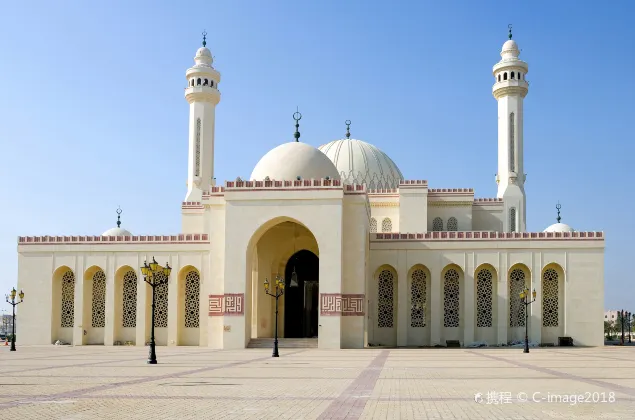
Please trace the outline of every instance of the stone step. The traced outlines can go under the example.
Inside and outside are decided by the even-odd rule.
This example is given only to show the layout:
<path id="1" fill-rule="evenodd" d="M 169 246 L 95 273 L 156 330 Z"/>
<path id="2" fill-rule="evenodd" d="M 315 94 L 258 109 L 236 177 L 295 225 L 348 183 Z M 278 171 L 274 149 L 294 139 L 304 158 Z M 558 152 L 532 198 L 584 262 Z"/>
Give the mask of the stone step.
<path id="1" fill-rule="evenodd" d="M 278 338 L 278 348 L 318 348 L 318 338 Z M 247 347 L 250 348 L 273 348 L 274 338 L 257 338 L 255 339 L 251 339 Z"/>

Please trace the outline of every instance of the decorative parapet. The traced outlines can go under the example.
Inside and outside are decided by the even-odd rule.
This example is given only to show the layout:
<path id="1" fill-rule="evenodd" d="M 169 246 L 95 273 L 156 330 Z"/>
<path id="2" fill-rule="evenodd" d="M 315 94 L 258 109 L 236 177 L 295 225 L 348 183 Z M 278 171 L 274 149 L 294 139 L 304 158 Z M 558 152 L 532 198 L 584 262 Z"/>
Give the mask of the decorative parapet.
<path id="1" fill-rule="evenodd" d="M 252 189 L 256 188 L 260 189 L 273 188 L 301 188 L 330 187 L 341 187 L 343 183 L 339 180 L 321 179 L 305 179 L 301 180 L 275 180 L 253 181 L 226 181 L 225 190 L 234 189 Z"/>
<path id="2" fill-rule="evenodd" d="M 399 183 L 399 186 L 426 186 L 428 185 L 428 181 L 426 180 L 404 180 Z"/>
<path id="3" fill-rule="evenodd" d="M 209 234 L 180 234 L 178 235 L 157 235 L 135 236 L 36 236 L 22 236 L 18 237 L 18 245 L 57 245 L 59 244 L 68 245 L 103 244 L 150 244 L 200 244 L 209 243 Z"/>
<path id="4" fill-rule="evenodd" d="M 469 194 L 473 194 L 475 189 L 471 188 L 433 188 L 428 190 L 429 194 L 458 194 L 456 193 L 464 194 L 468 193 Z"/>
<path id="5" fill-rule="evenodd" d="M 392 195 L 399 193 L 397 188 L 390 188 L 388 189 L 370 189 L 368 190 L 368 194 L 381 195 L 379 194 Z"/>
<path id="6" fill-rule="evenodd" d="M 182 202 L 182 209 L 204 209 L 204 207 L 201 202 Z"/>
<path id="7" fill-rule="evenodd" d="M 501 198 L 475 198 L 474 200 L 474 204 L 484 204 L 499 203 L 503 203 L 503 199 Z"/>
<path id="8" fill-rule="evenodd" d="M 366 194 L 366 189 L 365 185 L 361 184 L 347 184 L 345 185 L 344 186 L 344 194 Z"/>
<path id="9" fill-rule="evenodd" d="M 467 232 L 437 232 L 415 233 L 377 233 L 375 239 L 378 240 L 426 240 L 449 241 L 456 240 L 458 241 L 469 240 L 567 240 L 571 239 L 576 240 L 604 240 L 604 232 L 518 232 L 514 233 L 506 232 L 487 232 L 469 231 Z"/>

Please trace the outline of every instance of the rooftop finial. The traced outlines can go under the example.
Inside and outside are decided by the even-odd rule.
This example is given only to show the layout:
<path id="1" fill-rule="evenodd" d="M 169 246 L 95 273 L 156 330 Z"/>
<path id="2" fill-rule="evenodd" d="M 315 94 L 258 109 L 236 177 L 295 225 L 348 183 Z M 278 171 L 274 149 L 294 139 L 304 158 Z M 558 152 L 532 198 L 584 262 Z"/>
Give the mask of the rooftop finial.
<path id="1" fill-rule="evenodd" d="M 206 37 L 207 33 L 204 29 L 203 33 L 202 31 L 203 39 L 202 43 L 203 47 L 206 47 Z"/>
<path id="2" fill-rule="evenodd" d="M 346 138 L 349 139 L 350 139 L 350 128 L 351 122 L 350 120 L 346 120 L 345 123 L 347 127 Z"/>
<path id="3" fill-rule="evenodd" d="M 511 41 L 512 37 L 512 24 L 508 24 L 509 32 L 508 37 Z"/>
<path id="4" fill-rule="evenodd" d="M 560 203 L 558 202 L 557 206 L 556 204 L 557 214 L 557 223 L 560 223 L 561 221 L 560 211 L 561 207 Z"/>
<path id="5" fill-rule="evenodd" d="M 298 108 L 295 109 L 297 109 L 295 113 L 293 115 L 293 119 L 294 119 L 296 123 L 295 126 L 296 130 L 294 134 L 295 141 L 298 142 L 299 142 L 300 135 L 299 128 L 299 121 L 301 120 L 302 116 L 301 112 L 300 114 Z"/>
<path id="6" fill-rule="evenodd" d="M 117 227 L 119 228 L 121 224 L 120 218 L 121 212 L 122 214 L 122 211 L 119 205 L 118 208 L 116 211 L 117 215 L 118 213 L 117 223 Z"/>

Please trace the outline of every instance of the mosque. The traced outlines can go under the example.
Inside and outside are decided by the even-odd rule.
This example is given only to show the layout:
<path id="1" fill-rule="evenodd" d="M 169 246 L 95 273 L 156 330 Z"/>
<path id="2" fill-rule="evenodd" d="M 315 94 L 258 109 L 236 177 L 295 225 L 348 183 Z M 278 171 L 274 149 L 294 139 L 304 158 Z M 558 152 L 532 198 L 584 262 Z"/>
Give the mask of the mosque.
<path id="1" fill-rule="evenodd" d="M 214 176 L 215 110 L 220 101 L 221 74 L 213 67 L 213 57 L 204 40 L 186 74 L 185 98 L 190 106 L 187 191 L 182 206 L 182 234 L 135 235 L 120 225 L 97 236 L 30 236 L 18 238 L 18 286 L 27 294 L 19 309 L 19 344 L 49 344 L 59 341 L 76 345 L 145 345 L 149 340 L 154 295 L 157 345 L 241 349 L 274 337 L 277 301 L 265 292 L 266 282 L 272 295 L 278 283 L 285 293 L 279 298 L 278 333 L 283 341 L 297 339 L 320 348 L 362 348 L 372 346 L 430 346 L 483 341 L 491 345 L 500 345 L 524 338 L 527 323 L 530 341 L 557 346 L 563 336 L 579 346 L 603 346 L 604 262 L 604 233 L 580 232 L 559 221 L 540 232 L 527 232 L 523 136 L 523 103 L 528 91 L 528 64 L 520 59 L 520 51 L 510 32 L 493 69 L 493 95 L 498 105 L 498 162 L 495 198 L 477 198 L 472 188 L 431 188 L 425 180 L 405 179 L 394 160 L 374 145 L 345 136 L 316 148 L 300 141 L 300 114 L 296 112 L 296 139 L 273 148 L 256 164 L 248 181 L 238 178 L 217 186 Z M 153 291 L 144 281 L 140 267 L 153 260 L 173 267 L 167 282 Z M 518 296 L 526 289 L 535 292 L 535 302 L 526 306 Z"/>

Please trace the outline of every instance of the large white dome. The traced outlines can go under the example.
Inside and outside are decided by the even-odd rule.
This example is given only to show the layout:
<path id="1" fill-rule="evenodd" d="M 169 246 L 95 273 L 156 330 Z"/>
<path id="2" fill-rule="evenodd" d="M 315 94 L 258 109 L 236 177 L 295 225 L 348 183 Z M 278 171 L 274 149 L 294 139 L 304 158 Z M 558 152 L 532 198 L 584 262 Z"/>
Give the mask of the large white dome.
<path id="1" fill-rule="evenodd" d="M 339 139 L 318 147 L 335 165 L 343 182 L 350 184 L 366 184 L 368 189 L 397 188 L 399 184 L 404 178 L 400 170 L 390 157 L 373 145 L 360 140 L 352 139 Z"/>
<path id="2" fill-rule="evenodd" d="M 575 230 L 570 226 L 566 224 L 562 223 L 557 223 L 551 225 L 544 230 L 544 232 L 574 232 Z"/>
<path id="3" fill-rule="evenodd" d="M 273 149 L 263 156 L 255 167 L 249 179 L 261 181 L 268 177 L 270 180 L 295 180 L 299 177 L 302 179 L 317 179 L 328 178 L 334 180 L 340 179 L 337 169 L 332 162 L 326 155 L 316 148 L 305 143 L 293 141 L 288 143 L 283 144 Z"/>

